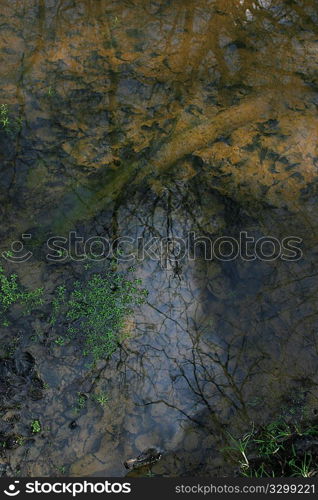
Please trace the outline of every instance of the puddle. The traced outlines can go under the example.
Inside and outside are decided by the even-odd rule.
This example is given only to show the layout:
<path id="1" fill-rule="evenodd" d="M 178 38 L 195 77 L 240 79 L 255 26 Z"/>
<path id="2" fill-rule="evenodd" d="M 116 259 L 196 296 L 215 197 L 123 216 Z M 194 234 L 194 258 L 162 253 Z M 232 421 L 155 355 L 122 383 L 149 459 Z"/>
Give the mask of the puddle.
<path id="1" fill-rule="evenodd" d="M 283 413 L 305 411 L 314 416 L 317 405 L 317 341 L 316 337 L 317 257 L 317 83 L 318 55 L 316 2 L 309 0 L 300 3 L 202 0 L 175 4 L 163 1 L 111 4 L 106 1 L 12 2 L 3 2 L 0 61 L 2 80 L 0 102 L 8 106 L 8 124 L 0 129 L 1 187 L 1 252 L 24 233 L 32 234 L 27 246 L 34 256 L 24 264 L 4 263 L 8 272 L 18 274 L 21 283 L 28 288 L 44 287 L 47 302 L 57 286 L 102 271 L 110 264 L 109 259 L 86 268 L 84 262 L 51 263 L 46 258 L 45 239 L 55 234 L 65 236 L 74 229 L 80 237 L 132 238 L 136 252 L 138 237 L 147 245 L 153 238 L 185 238 L 191 232 L 214 239 L 224 236 L 237 239 L 243 231 L 257 239 L 270 236 L 280 241 L 289 236 L 303 239 L 301 260 L 207 260 L 200 256 L 178 260 L 171 254 L 118 264 L 121 272 L 134 264 L 134 274 L 149 292 L 147 303 L 135 308 L 127 326 L 130 334 L 110 361 L 102 361 L 92 370 L 75 341 L 59 346 L 53 339 L 65 333 L 51 328 L 44 311 L 24 317 L 18 309 L 12 312 L 11 325 L 1 327 L 1 434 L 22 439 L 0 456 L 2 473 L 9 475 L 52 476 L 66 473 L 74 476 L 179 475 L 231 475 L 236 468 L 223 455 L 229 433 L 238 437 L 254 423 L 263 424 Z M 123 462 L 154 446 L 162 450 L 162 459 L 153 466 L 127 473 Z M 32 373 L 17 374 L 11 360 L 27 351 L 35 359 Z M 40 420 L 41 432 L 31 433 L 31 422 Z"/>

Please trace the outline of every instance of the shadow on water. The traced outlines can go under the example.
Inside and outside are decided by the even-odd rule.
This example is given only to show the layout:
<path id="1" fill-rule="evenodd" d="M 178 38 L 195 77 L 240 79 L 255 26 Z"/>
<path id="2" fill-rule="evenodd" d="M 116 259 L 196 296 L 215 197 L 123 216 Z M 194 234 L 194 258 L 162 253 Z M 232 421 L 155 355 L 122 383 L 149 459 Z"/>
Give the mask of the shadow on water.
<path id="1" fill-rule="evenodd" d="M 134 259 L 135 273 L 149 292 L 147 303 L 137 307 L 128 325 L 130 334 L 110 361 L 101 361 L 95 368 L 89 367 L 76 342 L 58 345 L 44 312 L 23 317 L 19 310 L 13 312 L 11 325 L 1 327 L 1 436 L 6 436 L 6 448 L 0 459 L 3 474 L 41 476 L 63 474 L 101 476 L 126 475 L 124 461 L 154 446 L 163 450 L 163 458 L 150 469 L 157 475 L 230 475 L 234 469 L 222 452 L 229 433 L 239 437 L 253 423 L 259 425 L 288 412 L 317 412 L 316 217 L 318 121 L 316 116 L 318 55 L 316 2 L 241 1 L 133 2 L 84 1 L 20 2 L 2 0 L 1 75 L 0 103 L 8 106 L 8 125 L 0 130 L 2 251 L 24 232 L 32 232 L 34 257 L 23 265 L 6 264 L 10 272 L 16 272 L 25 287 L 44 286 L 47 299 L 57 286 L 106 269 L 111 259 L 86 265 L 69 260 L 52 263 L 45 258 L 45 239 L 53 234 L 65 235 L 73 229 L 85 239 L 93 236 L 142 238 L 147 245 L 154 238 L 186 238 L 191 231 L 214 240 L 225 235 L 235 239 L 244 231 L 255 238 L 296 236 L 303 239 L 301 260 L 206 260 L 200 245 L 195 259 L 177 259 L 172 250 L 157 258 Z M 40 420 L 41 433 L 30 432 L 30 422 Z M 132 262 L 121 262 L 118 268 L 125 272 Z M 97 394 L 108 395 L 103 404 L 96 402 Z M 148 474 L 147 468 L 130 474 Z"/>

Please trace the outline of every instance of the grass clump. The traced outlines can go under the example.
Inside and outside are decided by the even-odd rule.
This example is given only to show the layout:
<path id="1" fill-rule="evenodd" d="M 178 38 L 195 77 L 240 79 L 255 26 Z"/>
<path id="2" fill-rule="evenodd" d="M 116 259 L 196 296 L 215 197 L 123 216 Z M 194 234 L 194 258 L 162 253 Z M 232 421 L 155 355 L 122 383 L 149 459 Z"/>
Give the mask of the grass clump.
<path id="1" fill-rule="evenodd" d="M 308 422 L 301 425 L 293 423 L 288 423 L 281 418 L 261 427 L 256 431 L 253 429 L 242 437 L 237 439 L 229 434 L 229 446 L 224 449 L 239 466 L 240 475 L 246 477 L 312 477 L 318 474 L 318 453 L 317 449 L 318 425 L 312 424 Z"/>
<path id="2" fill-rule="evenodd" d="M 132 306 L 144 302 L 147 291 L 141 288 L 141 280 L 136 279 L 130 280 L 117 272 L 108 272 L 103 275 L 97 274 L 92 275 L 87 281 L 76 281 L 70 291 L 66 291 L 66 287 L 59 287 L 53 302 L 53 310 L 51 318 L 51 324 L 66 323 L 66 330 L 67 336 L 79 339 L 83 342 L 84 354 L 92 357 L 93 361 L 108 358 L 112 355 L 125 336 L 123 332 L 127 316 L 132 313 Z"/>

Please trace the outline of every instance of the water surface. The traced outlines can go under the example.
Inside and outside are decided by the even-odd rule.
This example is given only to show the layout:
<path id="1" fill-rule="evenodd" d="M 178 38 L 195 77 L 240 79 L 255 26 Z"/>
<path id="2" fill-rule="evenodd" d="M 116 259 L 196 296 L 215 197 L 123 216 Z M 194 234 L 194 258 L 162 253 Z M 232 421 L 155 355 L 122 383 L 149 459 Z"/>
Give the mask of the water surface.
<path id="1" fill-rule="evenodd" d="M 130 336 L 114 356 L 91 371 L 75 342 L 58 347 L 53 339 L 64 332 L 52 331 L 45 316 L 14 317 L 10 327 L 1 327 L 3 358 L 14 339 L 14 353 L 30 352 L 35 359 L 41 394 L 36 397 L 25 380 L 13 379 L 11 392 L 2 396 L 3 432 L 25 435 L 26 445 L 6 452 L 1 459 L 3 472 L 10 475 L 53 476 L 65 472 L 74 476 L 125 476 L 124 461 L 155 445 L 165 450 L 163 459 L 151 469 L 154 475 L 232 475 L 235 468 L 222 454 L 228 432 L 236 436 L 283 413 L 307 411 L 313 415 L 317 412 L 317 205 L 318 72 L 317 12 L 315 1 L 240 0 L 134 1 L 1 0 L 0 103 L 8 105 L 12 131 L 0 130 L 2 236 L 0 249 L 5 250 L 24 233 L 31 233 L 33 258 L 23 265 L 6 264 L 26 287 L 44 286 L 48 298 L 56 286 L 93 272 L 80 262 L 48 263 L 44 243 L 51 234 L 67 235 L 71 229 L 86 238 L 98 235 L 114 239 L 120 236 L 141 237 L 184 238 L 191 231 L 210 237 L 238 236 L 241 230 L 257 237 L 270 235 L 280 240 L 291 234 L 303 239 L 303 258 L 294 263 L 279 259 L 268 262 L 235 260 L 227 262 L 202 258 L 158 261 L 149 258 L 135 262 L 135 274 L 149 291 L 148 303 L 137 308 L 129 324 Z M 40 435 L 30 436 L 28 422 L 39 417 L 43 428 Z M 100 392 L 108 393 L 109 403 L 103 408 L 90 397 Z M 87 396 L 87 405 L 79 412 L 75 412 L 79 392 Z M 109 261 L 92 265 L 97 273 L 107 267 Z M 130 266 L 122 262 L 120 271 Z"/>

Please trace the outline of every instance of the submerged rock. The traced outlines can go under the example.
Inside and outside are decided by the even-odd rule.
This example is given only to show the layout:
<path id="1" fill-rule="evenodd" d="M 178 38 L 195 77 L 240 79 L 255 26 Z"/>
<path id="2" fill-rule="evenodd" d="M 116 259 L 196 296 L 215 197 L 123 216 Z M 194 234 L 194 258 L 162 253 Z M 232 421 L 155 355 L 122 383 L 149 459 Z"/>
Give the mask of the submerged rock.
<path id="1" fill-rule="evenodd" d="M 124 462 L 124 466 L 128 469 L 134 469 L 148 465 L 154 464 L 155 463 L 161 459 L 162 455 L 162 451 L 158 448 L 149 448 L 143 452 L 135 458 L 128 459 L 128 460 Z"/>
<path id="2" fill-rule="evenodd" d="M 30 375 L 33 370 L 35 364 L 35 360 L 31 354 L 27 352 L 22 352 L 24 353 L 20 353 L 15 357 L 14 362 L 14 370 L 16 374 L 20 376 L 25 376 L 23 377 Z"/>

